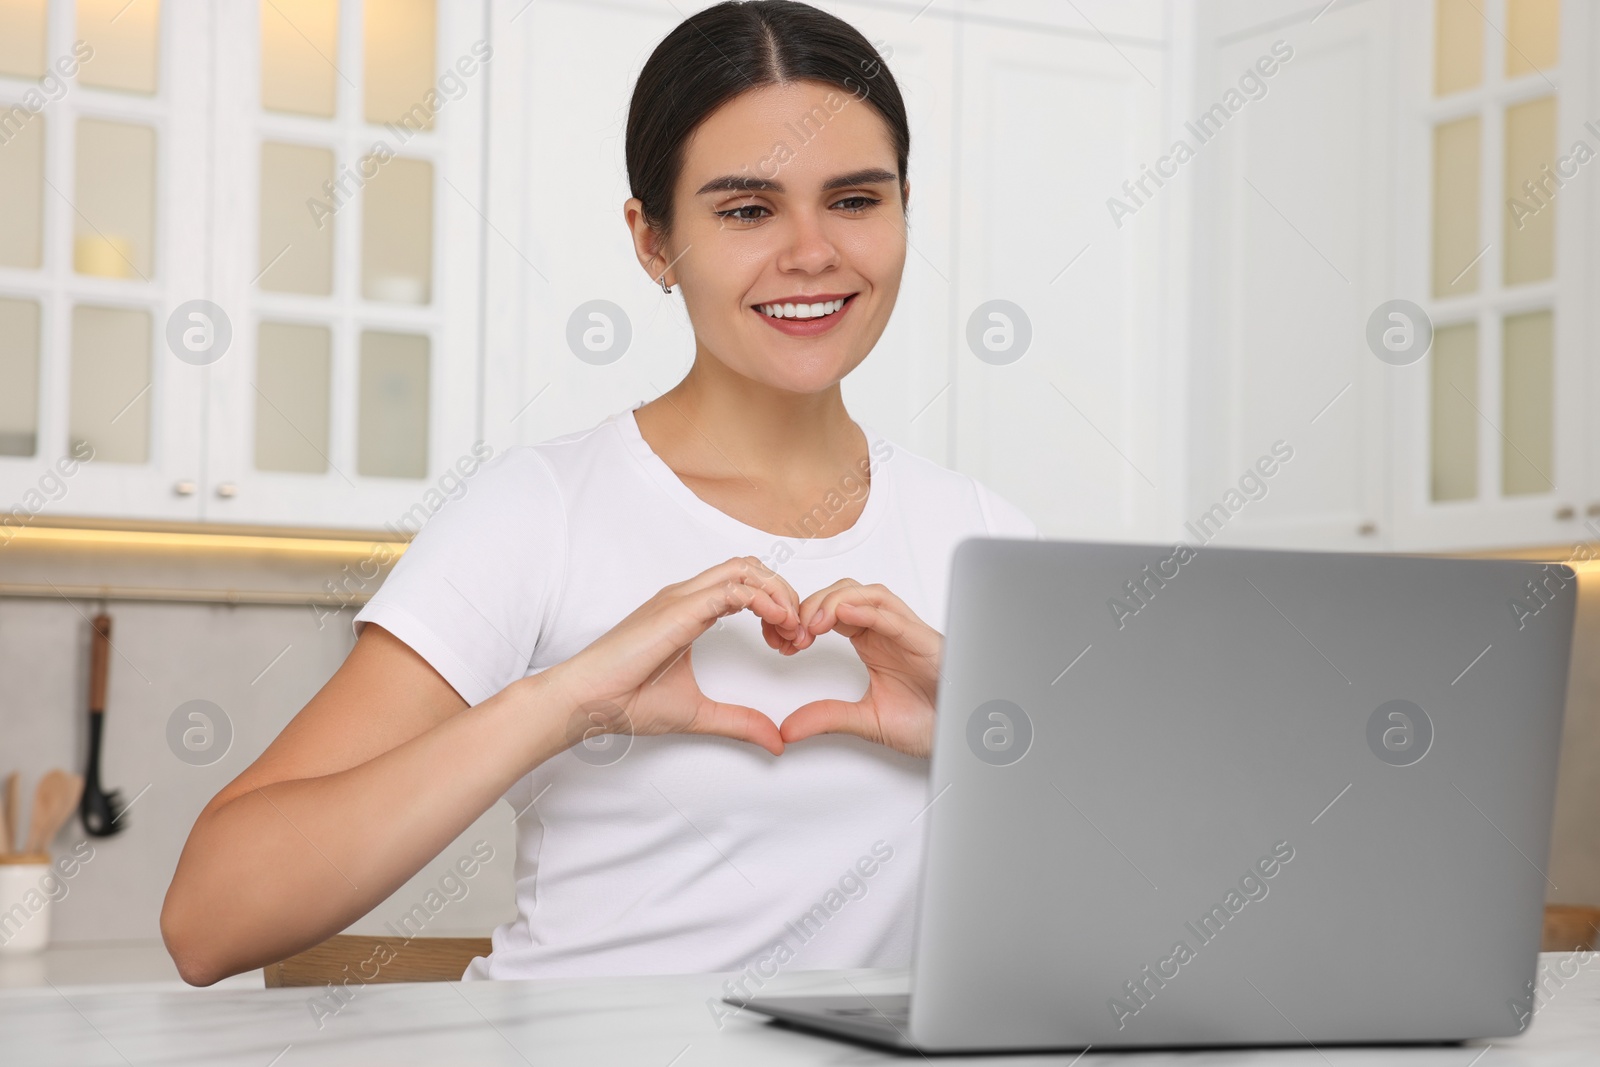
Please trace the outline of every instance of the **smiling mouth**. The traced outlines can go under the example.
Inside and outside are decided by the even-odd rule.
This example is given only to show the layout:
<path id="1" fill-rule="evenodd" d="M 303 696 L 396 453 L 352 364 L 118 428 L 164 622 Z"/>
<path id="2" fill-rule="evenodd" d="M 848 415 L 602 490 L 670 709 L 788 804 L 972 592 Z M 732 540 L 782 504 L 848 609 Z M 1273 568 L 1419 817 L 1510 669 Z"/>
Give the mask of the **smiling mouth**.
<path id="1" fill-rule="evenodd" d="M 786 303 L 780 304 L 761 304 L 753 305 L 753 309 L 769 318 L 784 321 L 804 321 L 829 317 L 839 312 L 859 294 L 850 294 L 849 296 L 833 300 L 807 304 Z"/>

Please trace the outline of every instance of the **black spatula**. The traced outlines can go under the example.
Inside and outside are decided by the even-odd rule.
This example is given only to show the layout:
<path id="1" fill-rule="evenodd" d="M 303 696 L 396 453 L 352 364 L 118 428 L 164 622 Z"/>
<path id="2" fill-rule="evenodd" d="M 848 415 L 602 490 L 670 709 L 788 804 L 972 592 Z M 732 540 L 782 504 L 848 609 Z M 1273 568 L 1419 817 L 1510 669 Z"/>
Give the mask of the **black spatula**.
<path id="1" fill-rule="evenodd" d="M 120 832 L 125 825 L 121 819 L 123 808 L 119 790 L 105 791 L 101 786 L 99 770 L 109 661 L 111 618 L 102 612 L 94 617 L 91 653 L 88 748 L 83 792 L 79 809 L 85 831 L 94 836 L 107 837 Z"/>

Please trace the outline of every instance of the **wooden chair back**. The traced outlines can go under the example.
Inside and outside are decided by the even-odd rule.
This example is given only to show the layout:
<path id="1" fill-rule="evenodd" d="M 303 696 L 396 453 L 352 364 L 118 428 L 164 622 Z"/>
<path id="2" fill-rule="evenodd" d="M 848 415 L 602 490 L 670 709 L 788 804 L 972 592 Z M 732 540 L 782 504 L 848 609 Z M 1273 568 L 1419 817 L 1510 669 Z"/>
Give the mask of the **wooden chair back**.
<path id="1" fill-rule="evenodd" d="M 1546 906 L 1542 950 L 1552 952 L 1591 951 L 1600 946 L 1600 907 L 1585 905 L 1572 905 L 1552 904 Z"/>
<path id="2" fill-rule="evenodd" d="M 473 958 L 491 953 L 490 937 L 419 937 L 408 940 L 379 936 L 337 935 L 305 951 L 263 968 L 266 987 L 318 986 L 354 982 L 458 981 Z M 1551 904 L 1545 908 L 1543 951 L 1589 951 L 1600 947 L 1600 906 Z"/>
<path id="3" fill-rule="evenodd" d="M 269 988 L 351 983 L 458 981 L 473 958 L 491 953 L 490 937 L 416 937 L 408 940 L 386 936 L 336 935 L 315 946 L 264 968 L 264 984 Z"/>

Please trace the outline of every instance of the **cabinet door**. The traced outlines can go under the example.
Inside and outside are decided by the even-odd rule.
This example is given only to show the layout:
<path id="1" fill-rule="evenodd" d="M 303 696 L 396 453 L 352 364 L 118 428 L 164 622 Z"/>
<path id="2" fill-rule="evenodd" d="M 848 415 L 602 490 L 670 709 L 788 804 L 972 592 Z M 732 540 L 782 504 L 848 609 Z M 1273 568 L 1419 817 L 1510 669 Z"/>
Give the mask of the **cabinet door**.
<path id="1" fill-rule="evenodd" d="M 1508 23 L 1505 4 L 1447 0 L 1426 9 L 1406 7 L 1402 38 L 1411 54 L 1432 60 L 1412 64 L 1398 105 L 1405 117 L 1395 191 L 1408 225 L 1397 234 L 1404 276 L 1432 322 L 1432 350 L 1399 378 L 1394 407 L 1396 458 L 1393 507 L 1399 548 L 1452 550 L 1563 544 L 1587 535 L 1578 522 L 1597 494 L 1583 465 L 1585 441 L 1596 423 L 1583 401 L 1586 348 L 1591 350 L 1587 235 L 1593 231 L 1593 191 L 1575 147 L 1592 156 L 1597 144 L 1586 122 L 1594 113 L 1589 71 L 1596 56 L 1591 5 L 1571 3 L 1541 7 L 1542 17 Z"/>
<path id="2" fill-rule="evenodd" d="M 171 308 L 198 284 L 206 224 L 203 131 L 209 72 L 206 64 L 178 61 L 204 48 L 208 5 L 182 0 L 121 12 L 122 4 L 81 1 L 6 5 L 0 18 L 0 199 L 6 206 L 0 225 L 0 493 L 8 527 L 84 515 L 168 520 L 197 518 L 202 382 L 168 347 L 165 329 Z"/>
<path id="3" fill-rule="evenodd" d="M 1231 4 L 1197 23 L 1197 93 L 1173 134 L 1195 146 L 1196 209 L 1193 290 L 1192 438 L 1188 539 L 1244 544 L 1355 550 L 1385 547 L 1385 398 L 1393 368 L 1379 361 L 1363 342 L 1364 323 L 1374 307 L 1393 296 L 1387 253 L 1390 243 L 1389 4 L 1376 3 L 1301 12 L 1292 22 L 1258 4 Z"/>
<path id="4" fill-rule="evenodd" d="M 1108 201 L 1161 154 L 1166 49 L 1130 42 L 1113 47 L 1097 36 L 1018 29 L 977 18 L 960 26 L 955 179 L 957 249 L 950 265 L 953 299 L 947 320 L 956 345 L 949 370 L 952 387 L 941 400 L 951 410 L 954 464 L 1013 501 L 1051 536 L 1159 540 L 1176 536 L 1180 480 L 1176 449 L 1182 423 L 1181 364 L 1168 346 L 1170 274 L 1162 257 L 1181 209 L 1169 185 L 1130 217 L 1114 215 Z"/>
<path id="5" fill-rule="evenodd" d="M 963 17 L 969 22 L 991 21 L 1018 29 L 1046 27 L 1113 47 L 1162 47 L 1168 30 L 1169 3 L 1162 0 L 1071 0 L 962 0 L 960 6 Z"/>
<path id="6" fill-rule="evenodd" d="M 630 194 L 624 162 L 624 132 L 629 100 L 639 68 L 652 49 L 684 16 L 670 5 L 621 0 L 603 5 L 496 1 L 495 126 L 506 133 L 494 143 L 488 212 L 493 228 L 487 250 L 488 382 L 485 398 L 484 438 L 497 449 L 591 427 L 608 415 L 658 395 L 680 379 L 692 360 L 695 345 L 679 289 L 668 295 L 638 265 L 622 211 Z M 584 50 L 581 65 L 572 57 L 572 42 L 605 42 Z M 594 342 L 573 348 L 571 331 Z M 583 84 L 572 85 L 573 73 L 581 68 Z"/>
<path id="7" fill-rule="evenodd" d="M 216 220 L 211 293 L 232 334 L 232 345 L 205 368 L 211 377 L 203 517 L 212 521 L 323 527 L 418 529 L 459 487 L 460 473 L 474 469 L 482 312 L 479 305 L 483 212 L 483 119 L 494 56 L 484 4 L 430 0 L 275 0 L 269 3 L 219 5 L 213 42 L 219 76 L 214 141 Z"/>

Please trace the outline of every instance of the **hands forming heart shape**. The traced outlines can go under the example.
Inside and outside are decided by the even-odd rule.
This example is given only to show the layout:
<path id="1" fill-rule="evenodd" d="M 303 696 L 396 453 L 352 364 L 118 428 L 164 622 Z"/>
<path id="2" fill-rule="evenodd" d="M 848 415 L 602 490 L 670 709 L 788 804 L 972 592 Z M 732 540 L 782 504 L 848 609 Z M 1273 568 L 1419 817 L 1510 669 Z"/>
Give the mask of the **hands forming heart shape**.
<path id="1" fill-rule="evenodd" d="M 557 682 L 574 707 L 568 735 L 574 742 L 599 731 L 651 735 L 674 733 L 714 734 L 752 742 L 777 755 L 789 744 L 823 733 L 846 733 L 923 759 L 929 755 L 943 638 L 884 586 L 842 579 L 802 600 L 788 582 L 755 557 L 729 559 L 684 582 L 667 586 L 572 658 L 539 676 Z M 779 726 L 755 708 L 711 700 L 699 689 L 691 667 L 691 644 L 720 618 L 747 609 L 758 615 L 766 644 L 785 656 L 808 649 L 820 634 L 833 630 L 850 640 L 869 675 L 868 688 L 859 700 L 817 699 L 794 710 Z"/>

